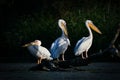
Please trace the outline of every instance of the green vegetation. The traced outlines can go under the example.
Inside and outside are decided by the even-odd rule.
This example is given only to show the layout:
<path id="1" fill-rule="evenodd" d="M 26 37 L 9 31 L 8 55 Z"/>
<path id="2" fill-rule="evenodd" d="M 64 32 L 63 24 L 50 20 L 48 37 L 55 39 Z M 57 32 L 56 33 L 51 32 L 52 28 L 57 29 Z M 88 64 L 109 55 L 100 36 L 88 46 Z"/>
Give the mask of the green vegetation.
<path id="1" fill-rule="evenodd" d="M 71 43 L 71 48 L 70 52 L 68 51 L 67 53 L 72 53 L 73 55 L 73 49 L 76 43 L 80 38 L 84 36 L 88 36 L 88 31 L 85 26 L 85 20 L 89 19 L 92 20 L 95 25 L 100 29 L 103 34 L 101 35 L 100 35 L 93 31 L 94 39 L 93 44 L 90 50 L 92 52 L 97 52 L 101 49 L 103 49 L 108 46 L 113 38 L 116 31 L 116 29 L 115 27 L 117 23 L 119 23 L 120 18 L 119 13 L 120 15 L 120 1 L 114 0 L 113 1 L 117 1 L 113 3 L 112 0 L 105 1 L 103 0 L 99 1 L 99 2 L 95 0 L 91 0 L 91 2 L 88 2 L 88 0 L 68 1 L 61 0 L 59 1 L 54 0 L 56 1 L 51 2 L 51 5 L 48 5 L 48 3 L 44 3 L 44 6 L 40 6 L 42 7 L 41 10 L 33 11 L 32 13 L 28 14 L 21 15 L 17 17 L 15 16 L 13 16 L 10 18 L 9 19 L 5 29 L 3 28 L 4 31 L 2 31 L 2 40 L 4 40 L 0 43 L 2 48 L 7 48 L 9 51 L 8 50 L 8 55 L 10 55 L 9 52 L 12 52 L 12 55 L 23 52 L 20 50 L 23 50 L 21 46 L 26 43 L 27 43 L 36 39 L 40 39 L 42 41 L 42 45 L 48 48 L 49 49 L 52 43 L 57 37 L 61 36 L 61 31 L 58 26 L 58 19 L 63 18 L 67 23 L 67 25 L 69 36 Z"/>

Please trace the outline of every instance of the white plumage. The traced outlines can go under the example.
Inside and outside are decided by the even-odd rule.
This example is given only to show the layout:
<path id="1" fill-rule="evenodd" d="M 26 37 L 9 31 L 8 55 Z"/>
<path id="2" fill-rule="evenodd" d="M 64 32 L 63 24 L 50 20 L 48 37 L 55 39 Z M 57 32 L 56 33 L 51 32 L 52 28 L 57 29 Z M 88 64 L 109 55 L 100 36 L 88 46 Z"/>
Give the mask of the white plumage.
<path id="1" fill-rule="evenodd" d="M 59 19 L 58 24 L 62 31 L 62 33 L 61 37 L 57 38 L 52 44 L 50 50 L 52 58 L 55 58 L 53 59 L 57 58 L 58 59 L 62 53 L 62 59 L 64 62 L 64 54 L 70 44 L 70 40 L 68 39 L 68 35 L 66 26 L 66 22 L 62 19 Z"/>
<path id="2" fill-rule="evenodd" d="M 52 60 L 53 58 L 52 59 L 51 54 L 45 47 L 41 46 L 41 41 L 40 40 L 36 40 L 32 42 L 24 45 L 23 47 L 28 47 L 28 49 L 32 55 L 36 57 L 38 60 L 38 62 L 36 63 L 40 64 L 42 60 L 43 59 Z"/>
<path id="3" fill-rule="evenodd" d="M 87 53 L 92 44 L 93 40 L 93 36 L 92 32 L 90 28 L 91 28 L 98 33 L 101 34 L 100 30 L 93 24 L 91 20 L 86 20 L 86 26 L 89 32 L 89 36 L 88 37 L 84 37 L 77 42 L 75 48 L 74 47 L 74 52 L 76 56 L 82 55 L 83 60 L 84 59 L 88 57 L 88 54 Z M 85 58 L 83 54 L 83 53 L 85 53 Z"/>

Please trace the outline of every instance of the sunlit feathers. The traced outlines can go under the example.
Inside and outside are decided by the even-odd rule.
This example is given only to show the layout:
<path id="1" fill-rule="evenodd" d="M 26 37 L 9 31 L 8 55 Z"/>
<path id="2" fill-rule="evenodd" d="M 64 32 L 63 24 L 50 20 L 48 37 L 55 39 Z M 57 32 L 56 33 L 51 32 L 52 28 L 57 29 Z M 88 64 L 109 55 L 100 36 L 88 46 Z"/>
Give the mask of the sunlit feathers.
<path id="1" fill-rule="evenodd" d="M 97 32 L 97 33 L 101 34 L 101 31 L 93 24 L 91 20 L 86 20 L 86 26 L 89 32 L 89 36 L 88 37 L 84 37 L 79 40 L 76 44 L 75 49 L 74 47 L 74 52 L 76 56 L 81 55 L 82 55 L 83 60 L 84 59 L 88 57 L 88 54 L 87 53 L 92 44 L 93 40 L 93 35 L 91 30 L 92 29 Z M 85 55 L 82 54 L 86 53 L 85 54 Z M 85 56 L 85 57 L 84 58 L 84 56 Z M 91 29 L 90 29 L 90 28 L 91 28 Z"/>
<path id="2" fill-rule="evenodd" d="M 64 62 L 64 54 L 70 44 L 70 40 L 68 38 L 68 31 L 67 33 L 66 23 L 63 19 L 59 19 L 58 22 L 58 24 L 62 31 L 62 33 L 61 37 L 57 38 L 52 44 L 50 49 L 51 55 L 54 59 L 57 58 L 58 59 L 62 53 L 62 59 Z"/>

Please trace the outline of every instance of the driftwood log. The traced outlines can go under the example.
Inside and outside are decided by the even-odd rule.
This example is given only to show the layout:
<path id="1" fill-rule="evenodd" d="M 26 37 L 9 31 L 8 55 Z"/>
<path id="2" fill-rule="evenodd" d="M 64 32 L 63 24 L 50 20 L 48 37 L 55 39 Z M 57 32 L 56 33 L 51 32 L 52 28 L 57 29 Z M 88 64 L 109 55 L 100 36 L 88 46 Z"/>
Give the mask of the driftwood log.
<path id="1" fill-rule="evenodd" d="M 90 59 L 95 61 L 96 60 L 100 60 L 107 61 L 105 60 L 110 61 L 120 61 L 120 34 L 119 36 L 120 32 L 120 22 L 117 26 L 117 30 L 115 35 L 110 44 L 107 48 L 102 51 L 99 52 L 91 55 Z"/>
<path id="2" fill-rule="evenodd" d="M 118 28 L 116 32 L 115 36 L 108 47 L 102 51 L 99 52 L 94 54 L 90 55 L 88 59 L 84 59 L 80 58 L 80 56 L 72 58 L 72 59 L 64 61 L 57 61 L 55 60 L 51 61 L 43 60 L 41 64 L 34 66 L 31 68 L 29 69 L 34 71 L 38 70 L 53 71 L 63 71 L 67 69 L 68 68 L 76 67 L 81 66 L 87 66 L 90 62 L 95 61 L 100 61 L 98 60 L 103 61 L 107 61 L 105 60 L 109 61 L 116 60 L 116 61 L 120 61 L 120 42 L 119 44 L 120 40 L 120 34 L 119 36 L 120 30 L 120 25 L 119 23 Z M 115 43 L 117 39 L 118 42 L 115 44 Z"/>
<path id="3" fill-rule="evenodd" d="M 88 59 L 83 59 L 79 57 L 77 57 L 75 58 L 70 60 L 60 61 L 55 60 L 51 61 L 43 60 L 42 63 L 32 67 L 32 68 L 29 69 L 33 71 L 39 70 L 52 71 L 64 71 L 69 68 L 80 66 L 87 66 L 89 63 Z"/>

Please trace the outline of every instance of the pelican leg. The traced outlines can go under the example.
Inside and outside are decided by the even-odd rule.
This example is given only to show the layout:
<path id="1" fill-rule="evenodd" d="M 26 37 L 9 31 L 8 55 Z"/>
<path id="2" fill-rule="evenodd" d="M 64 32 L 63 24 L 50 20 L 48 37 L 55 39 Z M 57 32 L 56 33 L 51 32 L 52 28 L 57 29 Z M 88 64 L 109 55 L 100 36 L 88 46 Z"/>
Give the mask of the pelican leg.
<path id="1" fill-rule="evenodd" d="M 81 54 L 83 60 L 84 58 L 85 60 L 84 54 L 83 56 L 84 53 Z"/>
<path id="2" fill-rule="evenodd" d="M 86 58 L 88 58 L 88 55 L 86 50 L 85 53 Z"/>
<path id="3" fill-rule="evenodd" d="M 39 58 L 37 61 L 37 64 L 39 64 L 40 60 L 39 62 Z"/>
<path id="4" fill-rule="evenodd" d="M 64 54 L 62 54 L 62 60 L 65 61 L 64 56 Z"/>
<path id="5" fill-rule="evenodd" d="M 39 56 L 37 63 L 38 64 L 40 64 L 42 60 L 41 56 L 40 58 Z"/>

